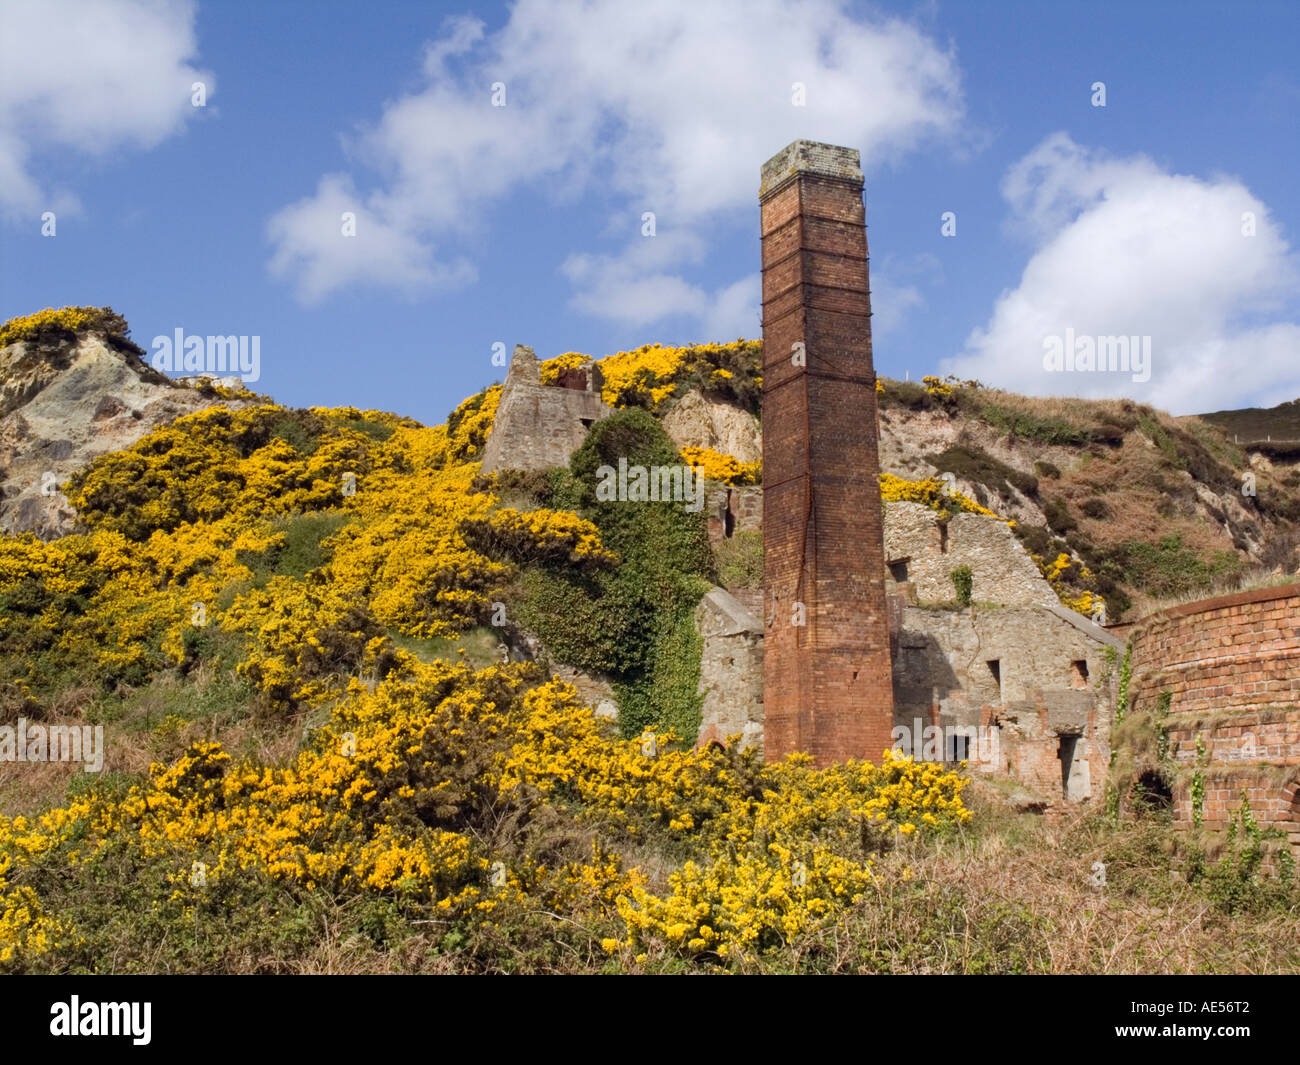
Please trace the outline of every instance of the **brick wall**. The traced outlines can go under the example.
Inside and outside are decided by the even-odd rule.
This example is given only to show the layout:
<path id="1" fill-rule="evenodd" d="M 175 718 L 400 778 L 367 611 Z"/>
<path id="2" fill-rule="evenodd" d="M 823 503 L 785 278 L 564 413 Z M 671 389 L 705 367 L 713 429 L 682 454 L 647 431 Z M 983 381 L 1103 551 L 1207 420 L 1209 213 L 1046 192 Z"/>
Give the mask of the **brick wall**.
<path id="1" fill-rule="evenodd" d="M 766 594 L 764 657 L 765 752 L 770 759 L 805 750 L 821 765 L 853 757 L 877 759 L 890 746 L 893 711 L 889 634 L 883 580 L 883 524 L 878 478 L 877 410 L 869 324 L 870 307 L 862 179 L 856 151 L 797 140 L 764 165 L 760 193 L 763 311 L 763 517 Z M 797 343 L 805 346 L 803 364 L 792 358 Z"/>
<path id="2" fill-rule="evenodd" d="M 1300 627 L 1300 584 L 1255 590 L 1178 606 L 1138 622 L 1132 629 L 1134 674 L 1131 690 L 1134 709 L 1150 709 L 1165 691 L 1171 692 L 1168 722 L 1171 755 L 1184 769 L 1174 795 L 1175 817 L 1191 822 L 1190 771 L 1198 762 L 1197 741 L 1200 736 L 1206 748 L 1202 771 L 1205 778 L 1204 823 L 1221 828 L 1239 806 L 1243 789 L 1259 822 L 1282 828 L 1300 848 Z"/>

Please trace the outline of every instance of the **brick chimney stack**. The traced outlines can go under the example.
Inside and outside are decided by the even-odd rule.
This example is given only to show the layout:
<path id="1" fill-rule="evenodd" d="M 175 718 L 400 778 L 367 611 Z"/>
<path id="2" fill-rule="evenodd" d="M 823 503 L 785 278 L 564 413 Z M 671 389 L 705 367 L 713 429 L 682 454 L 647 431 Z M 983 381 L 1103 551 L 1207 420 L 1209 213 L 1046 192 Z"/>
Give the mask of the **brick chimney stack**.
<path id="1" fill-rule="evenodd" d="M 760 192 L 763 329 L 763 532 L 765 556 L 764 741 L 766 759 L 775 761 L 796 750 L 812 754 L 819 766 L 858 757 L 877 762 L 892 744 L 893 702 L 888 613 L 884 590 L 883 516 L 879 482 L 877 406 L 870 334 L 870 306 L 862 174 L 858 151 L 799 139 L 764 164 Z"/>

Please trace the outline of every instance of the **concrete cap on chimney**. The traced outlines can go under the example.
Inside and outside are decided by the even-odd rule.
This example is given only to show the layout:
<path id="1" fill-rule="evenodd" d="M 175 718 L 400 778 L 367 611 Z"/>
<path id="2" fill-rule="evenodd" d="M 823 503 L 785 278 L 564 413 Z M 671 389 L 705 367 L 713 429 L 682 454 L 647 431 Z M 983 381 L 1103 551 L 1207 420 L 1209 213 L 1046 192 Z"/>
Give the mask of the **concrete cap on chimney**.
<path id="1" fill-rule="evenodd" d="M 848 182 L 861 187 L 863 183 L 859 150 L 801 139 L 793 142 L 776 154 L 762 166 L 759 198 L 763 200 L 800 174 L 810 174 Z"/>

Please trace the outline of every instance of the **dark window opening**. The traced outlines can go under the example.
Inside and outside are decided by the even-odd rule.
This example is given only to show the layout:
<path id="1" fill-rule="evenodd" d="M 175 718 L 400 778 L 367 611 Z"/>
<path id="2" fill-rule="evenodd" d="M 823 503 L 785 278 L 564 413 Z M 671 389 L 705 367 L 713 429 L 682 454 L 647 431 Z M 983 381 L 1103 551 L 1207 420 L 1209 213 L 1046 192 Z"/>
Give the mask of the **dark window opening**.
<path id="1" fill-rule="evenodd" d="M 987 665 L 991 675 L 997 687 L 998 698 L 1002 699 L 1002 680 L 1000 660 L 988 660 Z"/>
<path id="2" fill-rule="evenodd" d="M 946 554 L 948 550 L 949 533 L 948 526 L 946 522 L 939 523 L 940 543 L 940 552 Z"/>
<path id="3" fill-rule="evenodd" d="M 1076 660 L 1072 662 L 1073 683 L 1073 687 L 1077 689 L 1082 689 L 1088 687 L 1089 674 L 1087 660 Z"/>
<path id="4" fill-rule="evenodd" d="M 594 422 L 594 419 L 586 418 L 579 418 L 580 421 L 584 428 L 590 429 Z"/>
<path id="5" fill-rule="evenodd" d="M 1132 798 L 1135 805 L 1140 805 L 1151 810 L 1169 810 L 1172 806 L 1172 791 L 1160 774 L 1152 770 L 1148 770 L 1140 775 L 1133 788 Z"/>
<path id="6" fill-rule="evenodd" d="M 724 537 L 729 538 L 733 537 L 735 529 L 735 516 L 729 506 L 723 515 Z"/>
<path id="7" fill-rule="evenodd" d="M 899 560 L 888 564 L 891 576 L 897 583 L 906 583 L 908 580 L 908 560 Z"/>
<path id="8" fill-rule="evenodd" d="M 968 760 L 969 752 L 969 736 L 965 734 L 956 732 L 948 732 L 945 741 L 945 762 L 959 762 Z"/>

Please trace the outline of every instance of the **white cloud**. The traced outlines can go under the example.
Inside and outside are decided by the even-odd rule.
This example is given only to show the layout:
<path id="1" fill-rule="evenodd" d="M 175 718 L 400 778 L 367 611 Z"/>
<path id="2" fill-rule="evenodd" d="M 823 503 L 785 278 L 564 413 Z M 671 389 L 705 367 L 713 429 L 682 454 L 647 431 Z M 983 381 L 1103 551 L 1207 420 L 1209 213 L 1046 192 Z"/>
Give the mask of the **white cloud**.
<path id="1" fill-rule="evenodd" d="M 855 19 L 840 0 L 758 0 L 742 5 L 673 0 L 641 5 L 612 0 L 570 5 L 520 0 L 501 29 L 489 35 L 474 18 L 452 19 L 425 53 L 425 87 L 386 106 L 376 124 L 354 140 L 353 155 L 372 164 L 377 174 L 363 205 L 382 228 L 410 235 L 399 276 L 416 276 L 446 242 L 471 233 L 484 208 L 522 187 L 540 187 L 561 201 L 600 187 L 629 219 L 654 210 L 660 232 L 703 232 L 742 209 L 755 209 L 759 164 L 797 136 L 856 145 L 867 167 L 896 158 L 928 135 L 953 135 L 962 112 L 958 72 L 953 57 L 904 21 Z M 568 259 L 564 273 L 580 285 L 579 305 L 641 321 L 664 299 L 663 313 L 687 313 L 721 324 L 741 313 L 737 291 L 709 295 L 676 274 L 681 263 L 641 264 L 621 252 L 624 273 L 617 283 Z M 313 217 L 296 204 L 297 215 L 275 227 L 276 261 L 296 264 L 318 294 L 358 280 L 351 247 L 325 241 L 303 228 Z M 506 86 L 506 107 L 493 108 L 489 98 L 494 81 Z M 806 84 L 807 107 L 791 106 L 792 83 Z"/>
<path id="2" fill-rule="evenodd" d="M 871 285 L 872 331 L 873 342 L 897 333 L 910 313 L 926 304 L 920 287 L 905 280 L 911 278 L 921 281 L 931 287 L 942 284 L 944 273 L 941 260 L 931 253 L 918 253 L 902 259 L 891 256 L 883 257 L 878 265 L 873 262 L 870 278 Z"/>
<path id="3" fill-rule="evenodd" d="M 753 338 L 761 335 L 761 274 L 754 273 L 714 292 L 707 310 L 701 317 L 701 334 L 699 339 L 706 342 L 726 342 L 740 338 Z"/>
<path id="4" fill-rule="evenodd" d="M 1168 173 L 1144 157 L 1117 159 L 1082 148 L 1061 132 L 1048 138 L 1010 169 L 1003 184 L 1013 227 L 1035 246 L 1017 287 L 999 296 L 988 324 L 971 332 L 961 356 L 945 361 L 945 371 L 1034 395 L 1130 396 L 1181 414 L 1252 402 L 1277 402 L 1300 393 L 1300 327 L 1285 317 L 1295 312 L 1298 289 L 1295 257 L 1268 210 L 1239 180 L 1221 175 L 1208 180 Z M 1077 337 L 1150 336 L 1152 350 L 1150 381 L 1135 381 L 1131 373 L 1049 372 L 1044 368 L 1045 339 L 1065 336 L 1068 329 Z M 1255 236 L 1243 236 L 1243 215 L 1254 214 Z"/>
<path id="5" fill-rule="evenodd" d="M 268 266 L 275 277 L 294 276 L 300 298 L 307 304 L 317 304 L 341 284 L 353 282 L 390 286 L 410 293 L 430 284 L 456 288 L 475 279 L 474 267 L 462 260 L 447 264 L 434 264 L 429 250 L 405 230 L 395 227 L 365 207 L 345 175 L 328 175 L 322 178 L 315 194 L 281 210 L 270 222 L 269 233 L 277 248 Z M 345 236 L 345 213 L 353 216 L 348 222 Z"/>
<path id="6" fill-rule="evenodd" d="M 202 80 L 210 97 L 215 87 L 215 76 L 190 64 L 195 52 L 193 3 L 174 0 L 7 0 L 0 9 L 0 209 L 14 221 L 55 206 L 69 206 L 76 202 L 33 172 L 36 158 L 65 149 L 96 156 L 124 147 L 149 149 L 179 130 L 196 111 L 191 104 L 191 85 Z"/>
<path id="7" fill-rule="evenodd" d="M 569 305 L 583 313 L 635 328 L 678 315 L 696 320 L 699 330 L 696 339 L 705 342 L 755 336 L 759 333 L 760 275 L 752 274 L 712 292 L 669 271 L 671 266 L 699 262 L 707 247 L 697 234 L 678 233 L 636 238 L 617 255 L 570 254 L 561 265 L 561 272 L 576 288 Z"/>

